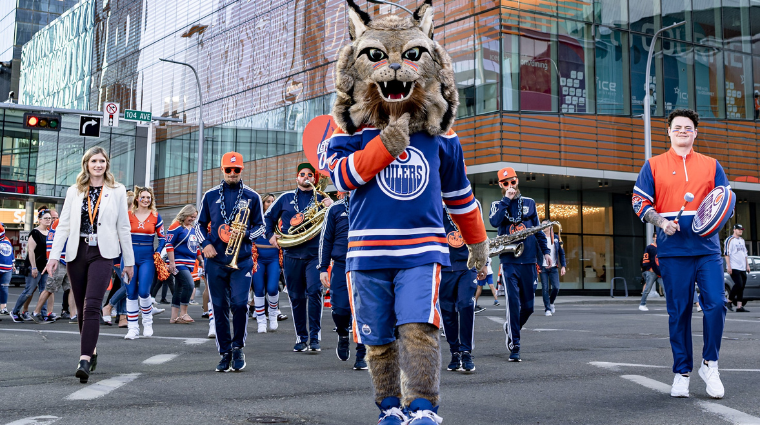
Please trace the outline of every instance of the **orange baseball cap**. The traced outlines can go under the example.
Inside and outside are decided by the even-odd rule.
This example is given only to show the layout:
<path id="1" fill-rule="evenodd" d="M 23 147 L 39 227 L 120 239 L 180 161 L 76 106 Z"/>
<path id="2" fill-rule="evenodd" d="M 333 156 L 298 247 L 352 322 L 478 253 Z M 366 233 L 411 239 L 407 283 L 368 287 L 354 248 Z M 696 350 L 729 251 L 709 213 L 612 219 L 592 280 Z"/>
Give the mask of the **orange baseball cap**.
<path id="1" fill-rule="evenodd" d="M 498 173 L 498 179 L 500 182 L 511 178 L 516 178 L 517 176 L 515 170 L 511 167 L 507 167 L 500 169 Z"/>
<path id="2" fill-rule="evenodd" d="M 234 152 L 228 152 L 223 155 L 221 163 L 221 168 L 234 167 L 244 169 L 243 157 L 240 153 Z"/>

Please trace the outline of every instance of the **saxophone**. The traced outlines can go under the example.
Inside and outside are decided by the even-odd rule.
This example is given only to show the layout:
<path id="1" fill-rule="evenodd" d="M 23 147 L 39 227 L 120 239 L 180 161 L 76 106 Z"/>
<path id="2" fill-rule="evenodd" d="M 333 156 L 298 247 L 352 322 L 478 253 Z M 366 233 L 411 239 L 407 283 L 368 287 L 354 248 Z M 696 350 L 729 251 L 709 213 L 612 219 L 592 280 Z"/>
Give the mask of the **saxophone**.
<path id="1" fill-rule="evenodd" d="M 489 240 L 489 256 L 493 256 L 505 253 L 513 253 L 516 257 L 520 257 L 524 251 L 524 246 L 523 242 L 518 242 L 547 228 L 556 225 L 558 228 L 558 233 L 561 241 L 561 224 L 557 221 L 553 221 L 548 223 L 518 231 L 511 234 L 498 236 Z"/>
<path id="2" fill-rule="evenodd" d="M 234 219 L 230 224 L 230 232 L 238 231 L 237 236 L 231 236 L 224 254 L 233 257 L 232 261 L 226 266 L 234 269 L 238 269 L 237 264 L 237 260 L 241 246 L 247 230 L 250 212 L 249 205 L 251 200 L 244 201 L 240 200 L 238 211 Z"/>

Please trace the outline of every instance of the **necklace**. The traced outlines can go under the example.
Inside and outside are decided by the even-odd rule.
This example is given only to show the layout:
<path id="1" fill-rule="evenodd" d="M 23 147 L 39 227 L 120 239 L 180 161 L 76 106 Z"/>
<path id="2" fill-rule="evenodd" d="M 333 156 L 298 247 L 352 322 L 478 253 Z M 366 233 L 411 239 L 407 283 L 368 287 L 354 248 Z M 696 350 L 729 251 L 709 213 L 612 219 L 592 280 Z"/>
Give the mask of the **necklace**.
<path id="1" fill-rule="evenodd" d="M 448 208 L 445 205 L 444 207 L 444 211 L 445 209 L 447 219 L 455 230 L 457 232 L 459 232 L 459 229 L 455 222 L 452 219 L 449 212 Z"/>
<path id="2" fill-rule="evenodd" d="M 241 178 L 239 185 L 239 189 L 235 205 L 231 213 L 230 217 L 227 217 L 226 212 L 224 196 L 224 181 L 220 186 L 219 192 L 220 196 L 220 209 L 223 220 L 225 224 L 229 225 L 233 216 L 234 218 L 239 207 L 240 201 L 242 197 L 243 191 L 243 183 Z"/>
<path id="3" fill-rule="evenodd" d="M 298 198 L 299 188 L 294 189 L 294 199 L 293 204 L 294 202 L 294 208 L 296 212 L 297 213 L 301 213 L 300 209 L 298 205 Z M 310 200 L 305 209 L 305 210 L 309 210 L 313 203 L 314 199 L 313 197 L 310 197 Z"/>
<path id="4" fill-rule="evenodd" d="M 522 223 L 523 201 L 521 196 L 517 198 L 518 204 L 518 209 L 517 216 L 514 218 L 510 216 L 509 209 L 506 210 L 506 218 L 512 223 Z"/>
<path id="5" fill-rule="evenodd" d="M 346 196 L 345 199 L 345 205 L 347 217 L 349 214 L 350 200 L 350 196 Z"/>

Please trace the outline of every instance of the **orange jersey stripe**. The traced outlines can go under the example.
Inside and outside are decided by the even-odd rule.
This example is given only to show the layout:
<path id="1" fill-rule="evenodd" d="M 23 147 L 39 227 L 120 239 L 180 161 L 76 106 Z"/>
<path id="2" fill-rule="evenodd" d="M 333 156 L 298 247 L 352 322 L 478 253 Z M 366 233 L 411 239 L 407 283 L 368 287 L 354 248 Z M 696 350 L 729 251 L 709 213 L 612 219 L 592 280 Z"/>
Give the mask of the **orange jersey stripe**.
<path id="1" fill-rule="evenodd" d="M 349 242 L 348 248 L 358 247 L 375 246 L 394 246 L 411 245 L 429 242 L 436 242 L 446 244 L 448 239 L 441 237 L 430 236 L 428 237 L 400 240 L 383 240 L 361 241 Z"/>
<path id="2" fill-rule="evenodd" d="M 354 153 L 354 166 L 356 171 L 364 181 L 368 181 L 396 159 L 390 154 L 378 135 L 367 144 L 363 150 Z"/>
<path id="3" fill-rule="evenodd" d="M 476 208 L 469 212 L 464 214 L 451 214 L 452 219 L 457 225 L 466 244 L 470 245 L 482 242 L 487 240 L 487 236 L 484 223 L 481 214 L 480 209 Z"/>
<path id="4" fill-rule="evenodd" d="M 467 197 L 467 198 L 459 200 L 447 201 L 449 200 L 444 200 L 445 204 L 449 206 L 453 206 L 465 204 L 471 202 L 475 195 L 471 194 Z"/>

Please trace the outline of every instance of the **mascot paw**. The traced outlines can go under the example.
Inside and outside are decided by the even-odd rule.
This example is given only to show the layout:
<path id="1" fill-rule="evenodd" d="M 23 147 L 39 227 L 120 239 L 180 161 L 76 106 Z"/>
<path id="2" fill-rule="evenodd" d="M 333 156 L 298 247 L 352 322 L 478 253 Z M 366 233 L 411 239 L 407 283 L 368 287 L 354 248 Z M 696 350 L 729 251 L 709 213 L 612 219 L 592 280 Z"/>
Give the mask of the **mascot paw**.
<path id="1" fill-rule="evenodd" d="M 489 255 L 489 240 L 487 239 L 480 243 L 469 245 L 467 245 L 469 252 L 467 267 L 470 269 L 474 268 L 479 271 L 486 266 Z"/>
<path id="2" fill-rule="evenodd" d="M 410 113 L 405 113 L 398 118 L 394 117 L 391 117 L 388 125 L 380 132 L 380 137 L 384 145 L 388 151 L 394 158 L 399 156 L 409 145 L 410 141 L 409 136 L 409 129 Z"/>

